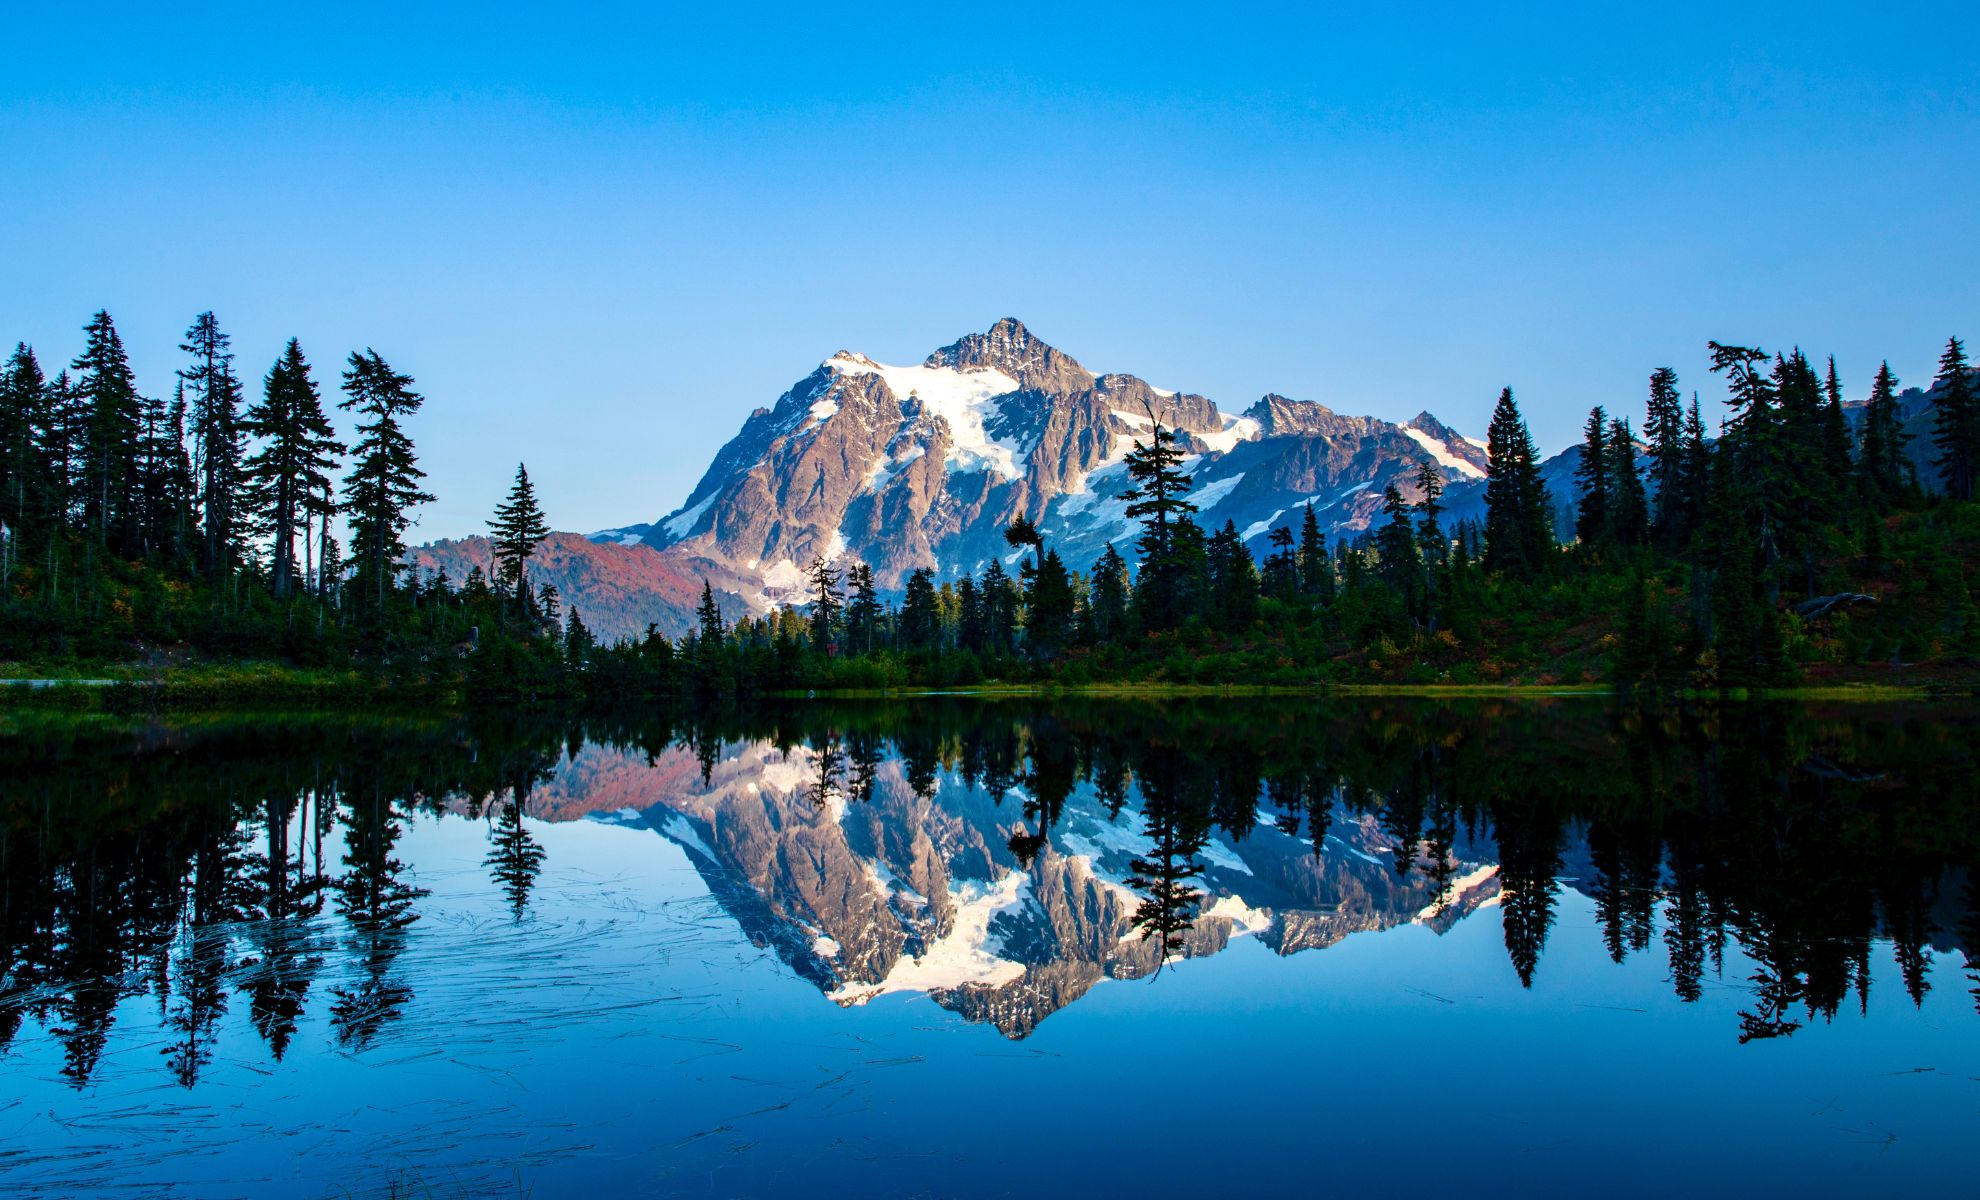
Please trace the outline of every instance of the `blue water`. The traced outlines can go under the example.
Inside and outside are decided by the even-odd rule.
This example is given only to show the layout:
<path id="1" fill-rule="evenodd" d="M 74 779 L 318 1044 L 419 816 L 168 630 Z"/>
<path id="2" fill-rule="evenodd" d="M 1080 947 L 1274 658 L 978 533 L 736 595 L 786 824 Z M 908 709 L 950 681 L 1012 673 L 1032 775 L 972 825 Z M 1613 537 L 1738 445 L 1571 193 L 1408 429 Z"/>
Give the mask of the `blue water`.
<path id="1" fill-rule="evenodd" d="M 1961 949 L 1929 949 L 1931 987 L 1913 1003 L 1887 937 L 1869 942 L 1867 994 L 1828 1016 L 1798 1011 L 1792 1035 L 1740 1042 L 1757 967 L 1733 937 L 1693 1003 L 1674 993 L 1660 903 L 1646 948 L 1613 961 L 1572 847 L 1585 831 L 1570 823 L 1551 927 L 1530 987 L 1509 964 L 1502 903 L 1475 892 L 1455 909 L 1410 902 L 1328 945 L 1277 954 L 1284 923 L 1260 901 L 1277 831 L 1210 839 L 1199 927 L 1219 896 L 1253 894 L 1222 940 L 1177 953 L 1153 973 L 1099 979 L 1022 1029 L 966 1018 L 921 990 L 885 991 L 860 1003 L 793 950 L 846 913 L 781 895 L 770 877 L 806 857 L 800 827 L 862 847 L 867 812 L 897 850 L 942 827 L 954 897 L 968 898 L 1023 867 L 957 833 L 1018 811 L 946 770 L 924 800 L 884 761 L 872 797 L 818 809 L 802 797 L 803 747 L 731 742 L 705 786 L 672 750 L 649 766 L 641 754 L 598 744 L 559 754 L 519 821 L 543 855 L 521 910 L 488 865 L 498 817 L 454 799 L 403 810 L 394 857 L 418 895 L 381 976 L 403 993 L 370 1036 L 352 1039 L 332 1018 L 338 991 L 362 992 L 373 946 L 331 907 L 286 925 L 318 959 L 297 1026 L 279 1060 L 251 1017 L 248 995 L 269 921 L 180 922 L 167 950 L 128 957 L 103 1052 L 81 1084 L 66 1074 L 61 1012 L 32 1010 L 70 979 L 0 994 L 29 1011 L 0 1061 L 0 1193 L 56 1196 L 1193 1196 L 1414 1191 L 1551 1195 L 1863 1195 L 1971 1187 L 1970 1139 L 1980 1128 L 1980 1021 Z M 1030 874 L 969 956 L 922 945 L 924 961 L 1006 993 L 1030 984 L 1009 962 L 1043 875 Z M 1321 857 L 1378 887 L 1385 852 L 1371 826 L 1340 815 Z M 182 1017 L 194 963 L 217 963 L 225 997 L 191 1036 Z M 750 848 L 729 845 L 731 814 L 751 804 L 792 824 Z M 1105 810 L 1082 783 L 1059 822 L 1089 852 Z M 1119 887 L 1104 852 L 1079 860 L 1096 895 Z M 826 879 L 828 897 L 885 892 L 870 875 Z M 896 879 L 890 909 L 907 928 L 921 910 Z M 1138 789 L 1111 836 L 1133 845 Z M 913 979 L 909 951 L 868 974 Z M 768 905 L 769 924 L 737 907 L 751 893 Z M 189 1041 L 201 1047 L 194 1079 L 178 1069 Z M 1055 845 L 1030 870 L 1080 856 Z"/>

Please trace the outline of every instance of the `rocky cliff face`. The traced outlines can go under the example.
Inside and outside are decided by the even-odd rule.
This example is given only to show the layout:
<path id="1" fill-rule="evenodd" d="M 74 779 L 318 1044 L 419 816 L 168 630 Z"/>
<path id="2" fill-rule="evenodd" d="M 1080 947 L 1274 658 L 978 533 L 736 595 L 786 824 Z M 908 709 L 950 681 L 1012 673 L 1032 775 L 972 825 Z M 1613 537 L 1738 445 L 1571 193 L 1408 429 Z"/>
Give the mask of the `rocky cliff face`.
<path id="1" fill-rule="evenodd" d="M 1177 433 L 1186 450 L 1204 525 L 1233 521 L 1253 541 L 1298 518 L 1297 506 L 1313 501 L 1333 533 L 1364 529 L 1385 485 L 1405 481 L 1429 458 L 1454 481 L 1483 475 L 1483 451 L 1426 413 L 1406 425 L 1335 413 L 1322 405 L 1269 395 L 1239 416 L 1228 416 L 1206 397 L 1161 389 L 1129 373 L 1096 374 L 1010 318 L 935 351 L 917 366 L 890 366 L 846 350 L 830 357 L 769 407 L 754 411 L 679 508 L 656 522 L 600 532 L 598 541 L 642 545 L 735 574 L 741 595 L 754 606 L 797 596 L 812 558 L 856 558 L 873 566 L 883 587 L 898 587 L 910 571 L 927 566 L 943 577 L 982 570 L 992 557 L 1013 558 L 1001 530 L 1020 514 L 1038 522 L 1072 567 L 1084 570 L 1109 542 L 1123 543 L 1137 531 L 1126 517 L 1124 455 L 1159 422 Z"/>

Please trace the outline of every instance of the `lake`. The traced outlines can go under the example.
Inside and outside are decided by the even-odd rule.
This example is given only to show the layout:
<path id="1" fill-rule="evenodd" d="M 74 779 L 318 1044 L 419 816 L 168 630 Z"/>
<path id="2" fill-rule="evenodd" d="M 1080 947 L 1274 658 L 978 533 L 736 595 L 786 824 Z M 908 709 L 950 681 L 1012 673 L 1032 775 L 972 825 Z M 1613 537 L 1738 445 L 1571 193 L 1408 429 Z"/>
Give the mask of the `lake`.
<path id="1" fill-rule="evenodd" d="M 1516 1189 L 1532 1195 L 1860 1195 L 1973 1186 L 1968 1149 L 1980 1125 L 1980 979 L 1966 949 L 1980 939 L 1980 710 L 1961 705 L 1757 704 L 1635 713 L 1598 699 L 1439 702 L 1358 697 L 1154 702 L 955 698 L 600 715 L 488 714 L 418 720 L 192 716 L 152 720 L 0 713 L 0 1193 L 57 1196 L 1203 1196 Z"/>

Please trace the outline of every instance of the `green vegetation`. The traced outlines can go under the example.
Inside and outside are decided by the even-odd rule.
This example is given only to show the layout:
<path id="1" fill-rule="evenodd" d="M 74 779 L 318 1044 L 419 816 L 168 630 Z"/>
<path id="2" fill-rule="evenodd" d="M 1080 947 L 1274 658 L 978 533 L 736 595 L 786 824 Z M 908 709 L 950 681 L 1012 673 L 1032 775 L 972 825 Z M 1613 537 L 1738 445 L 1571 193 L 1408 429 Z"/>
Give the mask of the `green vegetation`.
<path id="1" fill-rule="evenodd" d="M 897 606 L 883 600 L 868 565 L 814 561 L 808 603 L 729 623 L 707 587 L 692 630 L 602 646 L 551 587 L 531 588 L 526 563 L 549 529 L 525 467 L 492 521 L 494 576 L 422 577 L 405 564 L 404 536 L 428 494 L 403 418 L 423 405 L 412 381 L 370 350 L 348 355 L 340 407 L 359 418 L 346 467 L 300 345 L 291 340 L 264 379 L 262 400 L 245 406 L 228 339 L 209 312 L 189 328 L 172 404 L 140 396 L 112 318 L 99 312 L 86 327 L 84 351 L 52 381 L 23 344 L 0 375 L 0 675 L 109 677 L 145 684 L 151 701 L 264 700 L 352 703 L 778 693 L 1020 685 L 1059 687 L 1565 686 L 1600 683 L 1664 694 L 1864 683 L 1962 689 L 1980 677 L 1980 614 L 1969 573 L 1980 539 L 1972 466 L 1980 460 L 1980 399 L 1959 341 L 1941 359 L 1932 460 L 1946 487 L 1927 490 L 1912 472 L 1888 365 L 1852 430 L 1832 360 L 1824 378 L 1806 356 L 1712 343 L 1713 364 L 1728 386 L 1727 415 L 1713 438 L 1695 395 L 1687 411 L 1668 367 L 1652 373 L 1641 449 L 1628 420 L 1595 408 L 1586 424 L 1571 545 L 1556 539 L 1556 506 L 1511 389 L 1502 392 L 1490 426 L 1485 518 L 1445 528 L 1441 470 L 1426 461 L 1412 479 L 1389 485 L 1374 529 L 1328 547 L 1311 506 L 1270 535 L 1262 564 L 1233 525 L 1199 527 L 1181 446 L 1158 422 L 1128 456 L 1127 514 L 1141 523 L 1133 566 L 1111 546 L 1082 575 L 1023 517 L 1006 530 L 1017 573 L 995 560 L 979 578 L 912 572 Z"/>

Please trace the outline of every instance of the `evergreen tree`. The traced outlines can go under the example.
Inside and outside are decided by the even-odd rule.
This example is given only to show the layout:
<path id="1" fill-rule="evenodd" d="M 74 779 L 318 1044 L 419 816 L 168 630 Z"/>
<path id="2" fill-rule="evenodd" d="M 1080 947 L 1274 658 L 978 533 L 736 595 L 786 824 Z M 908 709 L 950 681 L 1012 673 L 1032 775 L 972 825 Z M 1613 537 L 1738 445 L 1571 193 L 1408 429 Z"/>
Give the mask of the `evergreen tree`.
<path id="1" fill-rule="evenodd" d="M 1404 612 L 1414 617 L 1421 613 L 1423 597 L 1422 570 L 1411 508 L 1396 485 L 1392 483 L 1384 489 L 1383 512 L 1388 521 L 1374 534 L 1378 576 L 1402 602 Z"/>
<path id="2" fill-rule="evenodd" d="M 1299 555 L 1301 588 L 1304 594 L 1321 604 L 1331 603 L 1334 597 L 1335 577 L 1332 561 L 1321 532 L 1313 505 L 1310 500 L 1303 508 Z"/>
<path id="3" fill-rule="evenodd" d="M 1576 535 L 1585 549 L 1598 549 L 1609 541 L 1612 532 L 1608 505 L 1611 491 L 1609 472 L 1612 460 L 1607 441 L 1609 426 L 1607 415 L 1600 405 L 1592 409 L 1584 426 L 1584 442 L 1576 473 L 1579 494 Z"/>
<path id="4" fill-rule="evenodd" d="M 1233 631 L 1247 629 L 1257 617 L 1258 583 L 1255 561 L 1230 520 L 1209 539 L 1206 551 L 1209 578 L 1210 618 L 1220 628 Z"/>
<path id="5" fill-rule="evenodd" d="M 211 311 L 198 314 L 179 348 L 193 357 L 191 365 L 179 372 L 187 391 L 202 538 L 202 567 L 214 580 L 234 570 L 240 557 L 244 532 L 235 512 L 242 478 L 241 389 L 232 369 L 231 340 L 219 327 Z"/>
<path id="6" fill-rule="evenodd" d="M 1607 508 L 1611 536 L 1619 544 L 1630 547 L 1640 546 L 1647 541 L 1649 534 L 1648 502 L 1642 477 L 1637 468 L 1635 440 L 1627 418 L 1611 421 L 1607 443 L 1610 463 L 1606 471 L 1610 492 Z"/>
<path id="7" fill-rule="evenodd" d="M 85 530 L 120 553 L 141 553 L 139 497 L 141 406 L 122 341 L 108 312 L 99 310 L 86 327 L 86 348 L 72 365 L 77 374 L 73 392 L 87 413 L 81 458 L 82 519 Z"/>
<path id="8" fill-rule="evenodd" d="M 1049 657 L 1065 646 L 1071 639 L 1075 604 L 1075 595 L 1070 576 L 1056 550 L 1046 552 L 1035 574 L 1028 610 L 1027 643 L 1033 658 Z"/>
<path id="9" fill-rule="evenodd" d="M 292 338 L 265 378 L 263 399 L 240 416 L 242 430 L 262 443 L 240 466 L 255 511 L 248 525 L 269 538 L 272 587 L 277 598 L 289 596 L 298 576 L 296 542 L 299 535 L 307 537 L 306 522 L 313 496 L 328 490 L 336 458 L 343 450 L 322 406 L 320 394 L 297 340 Z"/>
<path id="10" fill-rule="evenodd" d="M 1178 543 L 1176 526 L 1197 508 L 1185 499 L 1191 480 L 1180 468 L 1184 452 L 1160 422 L 1153 422 L 1151 439 L 1144 445 L 1138 438 L 1125 458 L 1127 473 L 1135 485 L 1123 494 L 1126 517 L 1142 521 L 1144 530 L 1136 544 L 1142 560 L 1136 583 L 1136 609 L 1144 628 L 1169 629 L 1180 623 L 1187 608 L 1189 563 Z"/>
<path id="11" fill-rule="evenodd" d="M 1684 483 L 1686 450 L 1684 412 L 1677 388 L 1677 373 L 1670 368 L 1662 366 L 1652 373 L 1645 432 L 1649 443 L 1650 478 L 1655 494 L 1652 531 L 1659 544 L 1669 546 L 1679 544 L 1688 533 Z"/>
<path id="12" fill-rule="evenodd" d="M 830 655 L 838 616 L 844 606 L 840 575 L 822 555 L 816 555 L 810 569 L 812 600 L 810 623 L 813 649 L 821 655 Z"/>
<path id="13" fill-rule="evenodd" d="M 0 523 L 6 523 L 14 540 L 28 536 L 31 530 L 53 526 L 48 513 L 52 483 L 48 476 L 48 453 L 55 434 L 48 406 L 49 387 L 36 357 L 26 343 L 18 343 L 4 370 L 0 370 Z"/>
<path id="14" fill-rule="evenodd" d="M 880 608 L 871 567 L 862 562 L 853 564 L 848 573 L 850 592 L 846 613 L 848 649 L 854 652 L 870 654 L 876 649 Z"/>
<path id="15" fill-rule="evenodd" d="M 1126 634 L 1130 582 L 1127 565 L 1110 541 L 1093 567 L 1091 598 L 1087 608 L 1091 641 L 1102 642 L 1118 639 Z"/>
<path id="16" fill-rule="evenodd" d="M 549 534 L 549 528 L 524 464 L 519 463 L 516 478 L 505 501 L 496 507 L 494 518 L 489 521 L 496 584 L 518 599 L 526 616 L 530 594 L 526 573 L 527 560 Z"/>
<path id="17" fill-rule="evenodd" d="M 1517 408 L 1511 388 L 1503 388 L 1488 429 L 1488 467 L 1486 485 L 1485 568 L 1515 579 L 1533 579 L 1549 565 L 1554 549 L 1552 500 L 1538 470 L 1537 454 L 1527 427 Z"/>
<path id="18" fill-rule="evenodd" d="M 577 607 L 573 606 L 566 626 L 564 647 L 566 663 L 574 669 L 581 670 L 585 668 L 596 642 L 595 637 L 582 621 Z"/>
<path id="19" fill-rule="evenodd" d="M 719 650 L 725 642 L 727 634 L 726 625 L 720 609 L 713 595 L 709 581 L 705 576 L 703 591 L 696 609 L 696 624 L 698 647 L 705 654 Z"/>
<path id="20" fill-rule="evenodd" d="M 933 651 L 939 649 L 941 628 L 937 594 L 932 572 L 925 567 L 911 573 L 904 590 L 904 600 L 900 622 L 902 640 L 910 650 Z"/>
<path id="21" fill-rule="evenodd" d="M 1881 513 L 1896 505 L 1911 489 L 1913 483 L 1910 457 L 1906 449 L 1910 438 L 1900 423 L 1896 393 L 1897 379 L 1886 362 L 1881 364 L 1863 413 L 1858 458 L 1858 489 L 1864 503 L 1872 512 Z"/>
<path id="22" fill-rule="evenodd" d="M 1826 377 L 1824 383 L 1820 425 L 1823 465 L 1821 494 L 1833 518 L 1849 507 L 1852 492 L 1845 483 L 1852 478 L 1854 465 L 1851 454 L 1851 439 L 1843 403 L 1843 395 L 1834 356 L 1828 358 Z"/>
<path id="23" fill-rule="evenodd" d="M 972 652 L 981 652 L 988 643 L 988 625 L 982 593 L 974 579 L 965 574 L 958 583 L 958 615 L 957 642 L 962 649 Z M 902 625 L 905 633 L 907 613 L 903 610 Z"/>
<path id="24" fill-rule="evenodd" d="M 1299 592 L 1299 577 L 1294 535 L 1290 526 L 1282 525 L 1270 529 L 1268 540 L 1271 551 L 1267 558 L 1262 586 L 1265 593 L 1279 600 L 1291 600 Z"/>
<path id="25" fill-rule="evenodd" d="M 425 473 L 418 469 L 413 444 L 402 428 L 400 418 L 419 411 L 424 399 L 412 389 L 413 378 L 395 371 L 373 350 L 351 354 L 342 379 L 346 398 L 338 407 L 359 414 L 358 440 L 351 450 L 352 462 L 342 490 L 349 521 L 356 577 L 371 594 L 375 613 L 382 614 L 388 588 L 396 566 L 405 553 L 402 536 L 412 523 L 411 509 L 434 498 L 418 486 Z"/>
<path id="26" fill-rule="evenodd" d="M 1440 575 L 1445 571 L 1449 553 L 1449 542 L 1440 523 L 1443 507 L 1440 501 L 1444 485 L 1443 471 L 1426 458 L 1419 462 L 1415 483 L 1421 498 L 1416 506 L 1418 517 L 1416 538 L 1423 565 L 1422 580 L 1424 595 L 1422 606 L 1427 629 L 1435 633 L 1442 590 Z"/>
<path id="27" fill-rule="evenodd" d="M 1016 586 L 999 561 L 992 558 L 981 585 L 984 614 L 984 645 L 986 650 L 999 656 L 1007 655 L 1010 651 L 1015 631 L 1019 595 Z"/>
<path id="28" fill-rule="evenodd" d="M 1970 501 L 1976 497 L 1976 476 L 1980 474 L 1980 400 L 1961 339 L 1951 337 L 1939 362 L 1939 378 L 1934 382 L 1939 394 L 1934 414 L 1933 444 L 1937 454 L 1934 463 L 1947 494 L 1955 500 Z"/>

